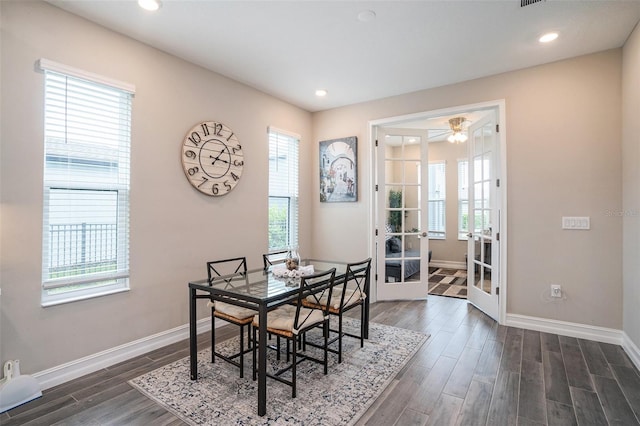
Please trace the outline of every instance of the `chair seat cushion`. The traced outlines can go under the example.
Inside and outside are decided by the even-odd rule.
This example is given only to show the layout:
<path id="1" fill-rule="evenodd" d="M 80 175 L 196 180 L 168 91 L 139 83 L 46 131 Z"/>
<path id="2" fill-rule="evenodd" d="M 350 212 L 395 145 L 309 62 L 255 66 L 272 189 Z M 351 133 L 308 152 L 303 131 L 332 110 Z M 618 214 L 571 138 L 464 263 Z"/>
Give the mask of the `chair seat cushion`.
<path id="1" fill-rule="evenodd" d="M 268 329 L 283 330 L 297 335 L 301 329 L 309 327 L 315 324 L 322 323 L 325 318 L 321 310 L 315 309 L 311 309 L 303 307 L 300 308 L 299 321 L 298 328 L 294 328 L 294 324 L 296 312 L 296 306 L 290 305 L 285 305 L 267 313 L 267 325 Z M 253 326 L 259 326 L 259 315 L 254 315 Z"/>
<path id="2" fill-rule="evenodd" d="M 358 290 L 347 289 L 345 292 L 344 303 L 345 308 L 357 303 L 366 298 L 366 294 Z M 330 307 L 334 309 L 339 309 L 341 301 L 343 290 L 340 288 L 333 290 L 331 298 L 331 302 Z M 326 294 L 318 299 L 311 295 L 306 298 L 306 302 L 314 305 L 318 305 L 318 300 L 320 305 L 325 306 L 328 298 Z"/>
<path id="3" fill-rule="evenodd" d="M 208 302 L 207 305 L 209 307 L 214 307 L 215 311 L 226 315 L 232 317 L 240 319 L 246 319 L 255 316 L 257 311 L 250 309 L 223 302 L 217 301 L 215 302 Z"/>

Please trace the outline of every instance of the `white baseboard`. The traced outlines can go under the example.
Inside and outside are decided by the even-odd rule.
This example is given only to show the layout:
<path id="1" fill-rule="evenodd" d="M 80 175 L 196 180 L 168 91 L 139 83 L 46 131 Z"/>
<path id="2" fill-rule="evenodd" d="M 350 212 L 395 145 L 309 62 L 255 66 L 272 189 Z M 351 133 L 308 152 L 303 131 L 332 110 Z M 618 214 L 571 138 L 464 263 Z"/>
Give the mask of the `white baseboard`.
<path id="1" fill-rule="evenodd" d="M 640 350 L 636 344 L 632 341 L 626 333 L 623 333 L 623 341 L 622 346 L 625 351 L 632 361 L 636 367 L 640 370 Z"/>
<path id="2" fill-rule="evenodd" d="M 623 345 L 623 332 L 619 330 L 589 325 L 535 317 L 513 314 L 507 314 L 505 325 L 520 328 L 551 333 L 572 337 L 619 345 Z"/>
<path id="3" fill-rule="evenodd" d="M 189 338 L 189 324 L 178 327 L 94 354 L 33 374 L 43 390 L 66 382 L 82 376 L 116 364 L 182 340 Z M 210 329 L 211 317 L 199 320 L 197 324 L 197 332 L 202 333 Z"/>
<path id="4" fill-rule="evenodd" d="M 463 262 L 459 262 L 442 260 L 431 260 L 433 261 L 429 262 L 429 266 L 434 267 L 444 268 L 451 269 L 466 269 L 467 265 Z"/>

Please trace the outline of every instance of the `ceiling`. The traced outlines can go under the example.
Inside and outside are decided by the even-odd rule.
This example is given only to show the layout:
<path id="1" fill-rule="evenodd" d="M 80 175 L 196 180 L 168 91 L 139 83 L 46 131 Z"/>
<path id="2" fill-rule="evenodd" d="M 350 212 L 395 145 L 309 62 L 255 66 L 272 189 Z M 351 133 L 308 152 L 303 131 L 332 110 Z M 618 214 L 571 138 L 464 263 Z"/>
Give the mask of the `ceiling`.
<path id="1" fill-rule="evenodd" d="M 133 1 L 47 0 L 52 4 L 118 32 L 313 112 L 459 82 L 622 46 L 640 19 L 640 0 L 548 0 L 522 7 L 519 0 L 479 1 L 442 0 L 438 1 L 269 1 L 165 0 L 157 12 L 144 11 Z M 555 42 L 544 45 L 536 41 L 540 35 L 552 29 L 561 35 Z M 319 87 L 328 90 L 328 96 L 319 99 L 314 93 Z"/>

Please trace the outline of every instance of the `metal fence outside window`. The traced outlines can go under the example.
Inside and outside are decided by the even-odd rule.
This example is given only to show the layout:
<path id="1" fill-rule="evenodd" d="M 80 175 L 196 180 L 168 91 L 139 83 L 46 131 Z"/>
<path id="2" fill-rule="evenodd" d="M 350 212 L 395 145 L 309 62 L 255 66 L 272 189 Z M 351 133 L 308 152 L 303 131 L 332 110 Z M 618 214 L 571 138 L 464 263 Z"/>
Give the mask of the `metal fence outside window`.
<path id="1" fill-rule="evenodd" d="M 95 224 L 81 223 L 79 224 L 51 224 L 49 228 L 50 247 L 49 264 L 50 278 L 55 278 L 79 275 L 89 273 L 115 271 L 117 262 L 117 224 Z"/>

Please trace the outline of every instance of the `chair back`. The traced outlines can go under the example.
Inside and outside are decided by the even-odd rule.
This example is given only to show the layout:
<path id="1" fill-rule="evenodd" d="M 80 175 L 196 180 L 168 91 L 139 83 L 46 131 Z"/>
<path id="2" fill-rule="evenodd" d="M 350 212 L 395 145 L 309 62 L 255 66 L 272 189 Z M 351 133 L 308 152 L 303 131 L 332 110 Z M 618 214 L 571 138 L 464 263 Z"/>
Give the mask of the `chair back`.
<path id="1" fill-rule="evenodd" d="M 372 259 L 369 258 L 362 261 L 350 263 L 348 263 L 343 284 L 343 290 L 341 295 L 340 308 L 349 305 L 353 302 L 352 298 L 364 299 L 363 295 L 368 295 L 370 282 L 370 272 Z M 347 291 L 348 288 L 351 291 Z"/>
<path id="2" fill-rule="evenodd" d="M 294 323 L 294 328 L 298 329 L 300 324 L 304 324 L 307 318 L 302 315 L 309 315 L 309 310 L 303 310 L 303 301 L 308 300 L 307 298 L 314 300 L 317 305 L 321 305 L 321 300 L 331 300 L 332 293 L 335 280 L 336 267 L 327 271 L 319 272 L 311 275 L 301 276 Z M 322 308 L 323 314 L 326 318 L 329 314 L 329 304 L 325 303 Z M 301 312 L 306 312 L 306 314 L 301 314 Z"/>
<path id="3" fill-rule="evenodd" d="M 246 257 L 239 257 L 235 258 L 211 261 L 207 262 L 208 278 L 209 286 L 212 280 L 221 276 L 232 275 L 230 274 L 246 273 L 247 271 Z"/>
<path id="4" fill-rule="evenodd" d="M 263 254 L 263 262 L 265 270 L 274 264 L 283 263 L 285 262 L 288 250 L 279 251 Z"/>

